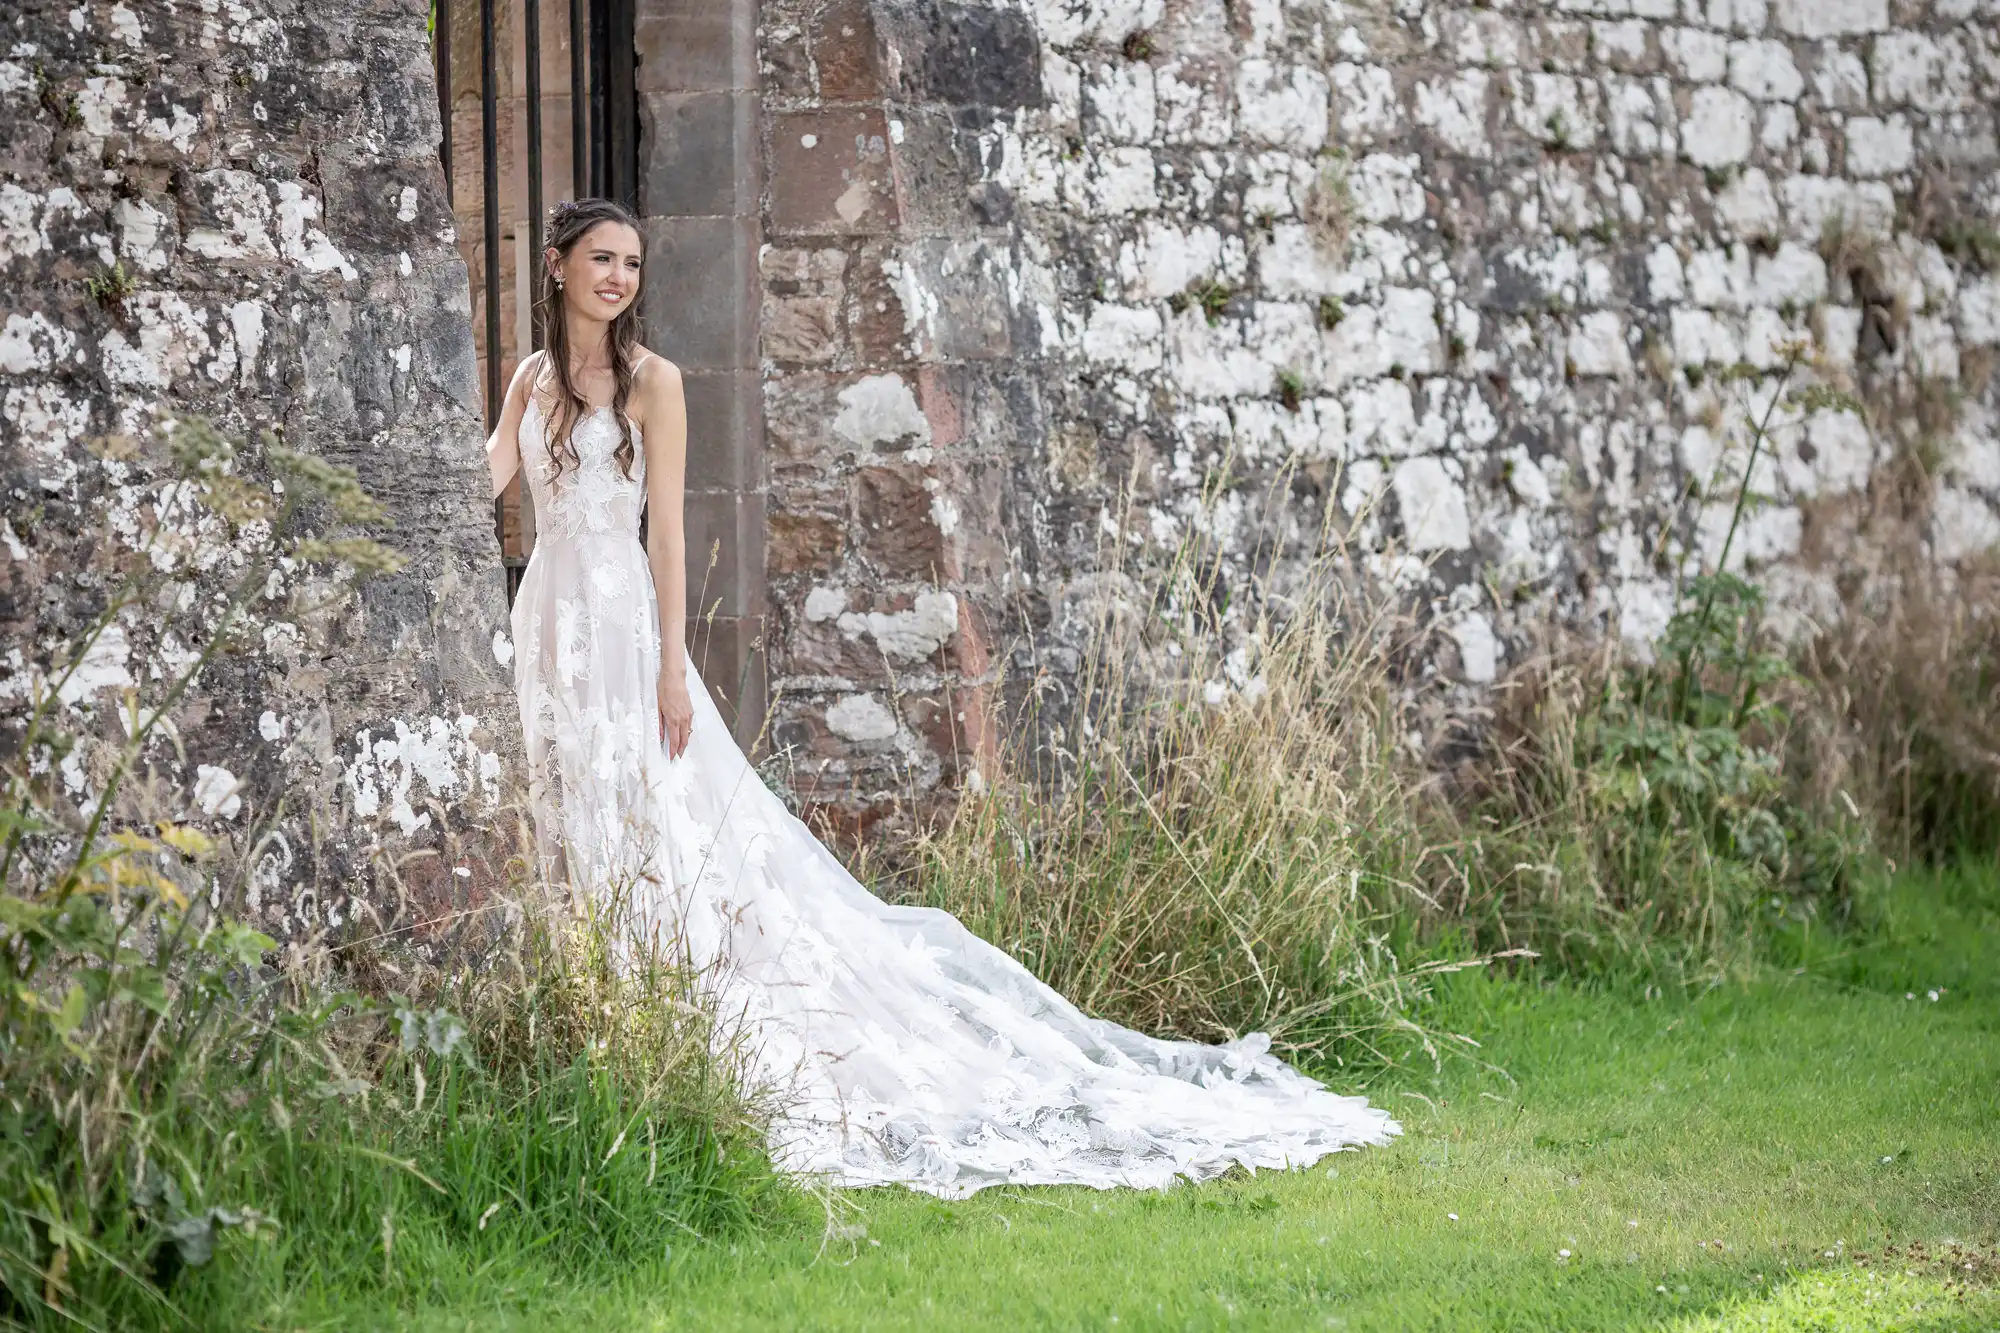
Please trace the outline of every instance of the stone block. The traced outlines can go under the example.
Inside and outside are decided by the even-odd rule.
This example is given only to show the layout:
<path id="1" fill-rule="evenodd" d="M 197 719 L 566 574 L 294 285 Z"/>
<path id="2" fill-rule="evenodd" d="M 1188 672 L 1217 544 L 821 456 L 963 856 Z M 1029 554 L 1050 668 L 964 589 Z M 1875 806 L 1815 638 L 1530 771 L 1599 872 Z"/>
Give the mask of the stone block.
<path id="1" fill-rule="evenodd" d="M 754 89 L 757 85 L 756 8 L 755 0 L 647 0 L 637 8 L 635 38 L 637 52 L 636 85 L 639 94 Z"/>
<path id="2" fill-rule="evenodd" d="M 877 573 L 886 577 L 934 584 L 942 578 L 946 565 L 945 539 L 934 513 L 934 497 L 918 468 L 892 465 L 861 468 L 854 480 L 857 548 Z"/>
<path id="3" fill-rule="evenodd" d="M 646 216 L 742 215 L 758 212 L 758 107 L 756 94 L 737 90 L 693 93 L 651 93 L 640 97 L 642 210 Z"/>
<path id="4" fill-rule="evenodd" d="M 834 446 L 831 425 L 840 408 L 834 396 L 850 382 L 847 378 L 814 372 L 797 372 L 773 378 L 764 384 L 764 413 L 767 443 L 772 460 L 796 463 L 819 459 Z"/>
<path id="5" fill-rule="evenodd" d="M 826 108 L 772 116 L 771 168 L 769 182 L 771 224 L 777 233 L 867 234 L 894 230 L 902 217 L 887 117 L 879 108 Z"/>
<path id="6" fill-rule="evenodd" d="M 763 352 L 766 359 L 777 363 L 824 364 L 837 359 L 843 345 L 839 298 L 832 296 L 773 296 L 768 300 L 763 323 Z"/>
<path id="7" fill-rule="evenodd" d="M 885 262 L 904 262 L 901 249 L 870 248 L 858 256 L 852 281 L 853 302 L 852 347 L 856 361 L 863 367 L 882 367 L 907 362 L 920 336 L 910 329 L 901 293 L 895 276 L 884 267 Z"/>
<path id="8" fill-rule="evenodd" d="M 646 218 L 643 223 L 648 245 L 646 281 L 640 309 L 650 344 L 687 370 L 749 369 L 758 366 L 758 313 L 760 304 L 756 268 L 758 238 L 755 218 Z"/>
<path id="9" fill-rule="evenodd" d="M 731 616 L 762 615 L 765 603 L 765 566 L 764 496 L 757 493 L 690 490 L 684 500 L 684 528 L 690 621 L 709 614 Z"/>
<path id="10" fill-rule="evenodd" d="M 988 195 L 1007 193 L 999 184 L 986 180 L 980 156 L 980 137 L 986 114 L 948 106 L 909 106 L 896 109 L 903 131 L 894 148 L 894 165 L 904 225 L 912 231 L 929 234 L 969 231 L 988 222 L 991 209 Z"/>
<path id="11" fill-rule="evenodd" d="M 834 0 L 816 15 L 809 37 L 814 65 L 818 71 L 818 95 L 827 102 L 870 100 L 882 95 L 880 53 L 870 5 L 864 0 Z"/>
<path id="12" fill-rule="evenodd" d="M 928 3 L 884 15 L 885 33 L 890 45 L 903 53 L 900 94 L 910 100 L 999 108 L 1031 107 L 1042 105 L 1041 44 L 1033 19 L 1021 11 L 978 4 Z"/>
<path id="13" fill-rule="evenodd" d="M 777 512 L 768 517 L 766 564 L 768 573 L 774 577 L 802 573 L 828 573 L 836 567 L 846 549 L 846 519 L 812 514 Z"/>
<path id="14" fill-rule="evenodd" d="M 756 370 L 683 372 L 688 424 L 688 446 L 685 485 L 690 490 L 759 490 L 765 483 L 762 399 Z"/>
<path id="15" fill-rule="evenodd" d="M 1883 31 L 1889 26 L 1889 0 L 1776 0 L 1776 19 L 1779 30 L 1794 36 L 1816 39 Z"/>
<path id="16" fill-rule="evenodd" d="M 954 467 L 930 505 L 932 518 L 946 538 L 946 558 L 942 576 L 949 581 L 974 583 L 1003 578 L 1011 562 L 1004 538 L 1004 505 L 1010 480 L 1005 463 L 981 463 Z"/>

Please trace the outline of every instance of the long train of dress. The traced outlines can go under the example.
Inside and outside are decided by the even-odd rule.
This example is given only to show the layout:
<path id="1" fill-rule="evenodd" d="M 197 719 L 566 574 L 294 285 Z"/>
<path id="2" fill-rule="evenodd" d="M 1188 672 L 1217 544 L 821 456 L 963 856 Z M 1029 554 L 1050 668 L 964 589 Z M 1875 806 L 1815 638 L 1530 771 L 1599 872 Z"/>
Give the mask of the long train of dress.
<path id="1" fill-rule="evenodd" d="M 656 604 L 639 532 L 644 458 L 625 477 L 613 458 L 620 434 L 607 408 L 584 419 L 571 432 L 579 462 L 553 478 L 541 409 L 531 404 L 521 428 L 521 454 L 538 515 L 538 542 L 513 607 L 517 679 L 544 872 L 587 894 L 629 891 L 639 928 L 672 935 L 698 968 L 722 963 L 719 1000 L 747 1025 L 757 1078 L 779 1086 L 781 1111 L 768 1144 L 778 1167 L 848 1186 L 896 1183 L 952 1199 L 998 1183 L 1157 1187 L 1230 1169 L 1298 1167 L 1344 1147 L 1385 1142 L 1399 1127 L 1362 1098 L 1335 1095 L 1270 1054 L 1262 1034 L 1218 1046 L 1158 1039 L 1085 1015 L 1015 961 L 939 910 L 885 904 L 865 889 L 759 779 L 688 662 L 695 721 L 686 752 L 670 760 L 659 740 L 655 687 L 660 652 Z"/>

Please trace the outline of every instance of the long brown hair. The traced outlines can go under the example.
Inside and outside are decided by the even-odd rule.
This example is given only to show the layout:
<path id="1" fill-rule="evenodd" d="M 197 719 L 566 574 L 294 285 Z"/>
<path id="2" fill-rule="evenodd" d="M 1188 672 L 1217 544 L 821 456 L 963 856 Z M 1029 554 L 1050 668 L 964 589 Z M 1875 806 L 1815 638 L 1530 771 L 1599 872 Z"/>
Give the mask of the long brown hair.
<path id="1" fill-rule="evenodd" d="M 556 281 L 553 267 L 546 262 L 546 252 L 552 248 L 563 260 L 589 232 L 604 222 L 627 225 L 640 236 L 643 277 L 644 236 L 636 216 L 623 205 L 611 199 L 592 198 L 558 204 L 549 218 L 541 257 L 541 280 L 537 311 L 543 329 L 546 365 L 553 373 L 556 414 L 547 438 L 556 477 L 579 461 L 571 436 L 572 427 L 592 409 L 575 385 L 571 370 L 571 349 L 562 288 Z M 614 456 L 629 480 L 635 449 L 627 407 L 634 379 L 632 352 L 638 341 L 639 321 L 636 300 L 613 319 L 609 333 L 610 359 L 615 381 L 613 409 L 622 437 Z"/>

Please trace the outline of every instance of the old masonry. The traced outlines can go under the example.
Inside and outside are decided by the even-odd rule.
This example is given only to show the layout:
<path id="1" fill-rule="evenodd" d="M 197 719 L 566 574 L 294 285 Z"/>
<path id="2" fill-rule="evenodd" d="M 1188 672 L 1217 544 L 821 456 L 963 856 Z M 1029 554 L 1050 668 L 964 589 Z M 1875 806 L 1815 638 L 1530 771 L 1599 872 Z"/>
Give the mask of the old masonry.
<path id="1" fill-rule="evenodd" d="M 1353 532 L 1365 567 L 1436 615 L 1438 688 L 1474 696 L 1545 632 L 1645 644 L 1665 623 L 1676 571 L 1715 555 L 1728 508 L 1713 486 L 1745 414 L 1768 405 L 1783 347 L 1801 339 L 1857 403 L 1793 412 L 1752 485 L 1764 497 L 1735 551 L 1799 630 L 1893 593 L 1913 569 L 1947 581 L 2000 544 L 2000 437 L 1992 372 L 2000 339 L 2000 12 L 1989 0 L 994 0 L 631 0 L 637 199 L 649 236 L 648 335 L 689 377 L 691 565 L 706 574 L 701 656 L 744 735 L 782 753 L 800 798 L 859 827 L 911 795 L 948 790 L 986 759 L 1006 682 L 1070 670 L 1087 624 L 1124 577 L 1202 529 L 1220 546 L 1226 580 L 1280 577 L 1330 519 Z M 483 357 L 521 355 L 523 43 L 516 5 L 500 4 L 504 334 L 488 346 L 477 137 L 482 88 L 461 62 L 440 100 L 425 6 L 400 0 L 22 0 L 0 53 L 0 400 L 7 495 L 0 567 L 8 725 L 102 592 L 105 551 L 175 514 L 155 435 L 163 417 L 197 411 L 246 440 L 264 431 L 358 469 L 411 561 L 332 626 L 298 624 L 282 587 L 257 604 L 256 645 L 205 674 L 160 761 L 190 815 L 224 831 L 266 827 L 256 911 L 289 933 L 336 925 L 386 861 L 416 900 L 482 892 L 501 870 L 446 839 L 502 807 L 515 753 L 503 582 L 478 452 Z M 123 628 L 61 700 L 87 736 L 62 773 L 79 803 L 93 798 L 124 686 L 168 668 L 187 647 L 144 617 Z M 237 555 L 213 548 L 174 578 L 190 605 L 211 594 Z M 1887 481 L 1914 453 L 1932 478 L 1920 507 Z M 568 84 L 551 76 L 539 110 L 562 138 Z M 566 69 L 564 25 L 547 23 L 542 67 Z M 446 27 L 461 52 L 478 39 L 461 4 Z M 570 192 L 568 166 L 548 159 L 544 199 Z"/>

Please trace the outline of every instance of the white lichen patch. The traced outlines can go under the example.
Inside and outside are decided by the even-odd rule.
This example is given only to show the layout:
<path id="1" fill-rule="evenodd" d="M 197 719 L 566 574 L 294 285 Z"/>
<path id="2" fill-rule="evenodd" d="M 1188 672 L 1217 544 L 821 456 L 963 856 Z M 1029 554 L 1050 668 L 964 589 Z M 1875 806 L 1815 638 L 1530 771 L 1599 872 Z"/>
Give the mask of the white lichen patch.
<path id="1" fill-rule="evenodd" d="M 463 715 L 454 723 L 434 715 L 415 724 L 397 717 L 387 724 L 392 734 L 378 738 L 372 729 L 358 732 L 354 741 L 354 753 L 343 774 L 353 816 L 366 822 L 386 818 L 407 837 L 433 825 L 429 810 L 418 812 L 413 802 L 428 796 L 450 804 L 468 802 L 490 804 L 498 800 L 501 768 L 498 755 L 481 748 L 471 739 L 479 727 L 476 719 Z"/>
<path id="2" fill-rule="evenodd" d="M 851 694 L 843 697 L 825 709 L 825 719 L 828 729 L 841 738 L 855 742 L 873 742 L 893 738 L 899 730 L 895 715 L 871 694 Z"/>
<path id="3" fill-rule="evenodd" d="M 889 613 L 871 612 L 867 613 L 837 612 L 839 629 L 852 638 L 867 633 L 883 652 L 900 661 L 921 661 L 930 657 L 953 635 L 958 625 L 958 604 L 955 596 L 947 592 L 927 592 L 917 596 L 911 610 Z M 807 613 L 811 617 L 813 608 L 809 605 Z"/>
<path id="4" fill-rule="evenodd" d="M 832 424 L 833 435 L 853 448 L 871 450 L 908 441 L 920 446 L 929 443 L 932 429 L 907 382 L 897 373 L 866 376 L 837 395 L 841 407 Z"/>
<path id="5" fill-rule="evenodd" d="M 243 805 L 238 778 L 228 768 L 203 764 L 198 767 L 193 793 L 196 806 L 205 816 L 234 819 L 240 812 Z"/>

